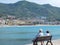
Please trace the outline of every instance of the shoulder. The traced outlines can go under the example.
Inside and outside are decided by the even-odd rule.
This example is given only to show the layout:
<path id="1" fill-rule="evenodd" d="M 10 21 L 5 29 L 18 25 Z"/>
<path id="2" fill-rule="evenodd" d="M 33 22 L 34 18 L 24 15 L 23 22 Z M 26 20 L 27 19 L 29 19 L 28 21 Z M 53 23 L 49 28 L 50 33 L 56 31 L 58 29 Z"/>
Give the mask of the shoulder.
<path id="1" fill-rule="evenodd" d="M 50 33 L 45 34 L 48 36 L 50 36 Z"/>
<path id="2" fill-rule="evenodd" d="M 41 36 L 45 35 L 43 33 L 39 33 L 40 37 Z"/>

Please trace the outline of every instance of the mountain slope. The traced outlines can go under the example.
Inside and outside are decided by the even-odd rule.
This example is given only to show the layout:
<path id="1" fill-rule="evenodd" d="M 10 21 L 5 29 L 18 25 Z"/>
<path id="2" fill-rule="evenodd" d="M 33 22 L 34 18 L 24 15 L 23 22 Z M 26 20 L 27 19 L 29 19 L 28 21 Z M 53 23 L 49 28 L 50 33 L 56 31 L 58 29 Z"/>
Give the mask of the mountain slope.
<path id="1" fill-rule="evenodd" d="M 17 2 L 13 4 L 4 4 L 0 3 L 0 17 L 3 16 L 12 15 L 18 17 L 16 18 L 25 19 L 31 18 L 29 19 L 36 18 L 40 18 L 42 16 L 47 17 L 49 19 L 53 19 L 53 18 L 57 20 L 60 20 L 60 8 L 56 7 L 54 7 L 48 4 L 42 5 L 36 4 L 31 2 L 25 1 L 21 1 Z"/>

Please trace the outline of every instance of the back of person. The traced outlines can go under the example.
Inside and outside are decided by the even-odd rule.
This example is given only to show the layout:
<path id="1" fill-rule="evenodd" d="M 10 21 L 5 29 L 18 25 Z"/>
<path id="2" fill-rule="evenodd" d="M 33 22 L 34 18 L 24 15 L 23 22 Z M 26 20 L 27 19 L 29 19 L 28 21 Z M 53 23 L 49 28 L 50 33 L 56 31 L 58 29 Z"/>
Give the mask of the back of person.
<path id="1" fill-rule="evenodd" d="M 51 34 L 50 35 L 49 31 L 46 31 L 46 36 L 50 36 Z"/>
<path id="2" fill-rule="evenodd" d="M 44 34 L 43 33 L 39 33 L 39 36 L 44 36 Z"/>
<path id="3" fill-rule="evenodd" d="M 44 35 L 42 29 L 40 29 L 38 35 L 37 33 L 37 37 L 40 37 Z"/>

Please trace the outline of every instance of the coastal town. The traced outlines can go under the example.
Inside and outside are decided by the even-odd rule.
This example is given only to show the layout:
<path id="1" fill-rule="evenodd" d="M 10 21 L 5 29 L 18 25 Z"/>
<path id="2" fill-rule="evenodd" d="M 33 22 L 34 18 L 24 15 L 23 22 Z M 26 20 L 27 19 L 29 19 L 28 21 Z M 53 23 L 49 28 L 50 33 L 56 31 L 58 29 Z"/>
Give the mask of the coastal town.
<path id="1" fill-rule="evenodd" d="M 60 45 L 60 1 L 58 0 L 0 0 L 0 45 Z"/>
<path id="2" fill-rule="evenodd" d="M 7 18 L 6 19 L 1 17 L 0 20 L 0 25 L 39 25 L 37 24 L 42 25 L 60 25 L 60 21 L 49 21 L 51 22 L 47 21 L 46 17 L 42 17 L 39 19 L 29 19 L 25 20 L 27 19 L 24 20 L 17 18 L 17 20 L 15 16 L 9 16 L 11 15 L 7 16 Z"/>

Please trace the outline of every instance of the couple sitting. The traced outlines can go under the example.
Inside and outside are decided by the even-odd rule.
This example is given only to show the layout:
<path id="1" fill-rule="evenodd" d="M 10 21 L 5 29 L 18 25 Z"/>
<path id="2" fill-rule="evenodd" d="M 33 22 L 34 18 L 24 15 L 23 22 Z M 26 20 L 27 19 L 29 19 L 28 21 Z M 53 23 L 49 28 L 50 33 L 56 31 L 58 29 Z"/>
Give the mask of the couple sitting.
<path id="1" fill-rule="evenodd" d="M 40 29 L 39 32 L 36 37 L 46 36 L 50 36 L 51 35 L 49 31 L 46 31 L 46 35 L 45 36 L 42 29 Z"/>
<path id="2" fill-rule="evenodd" d="M 42 29 L 40 29 L 39 32 L 36 37 L 46 36 L 50 36 L 51 35 L 49 31 L 46 31 L 46 35 L 45 36 Z M 44 41 L 41 41 L 41 45 L 43 45 Z"/>

